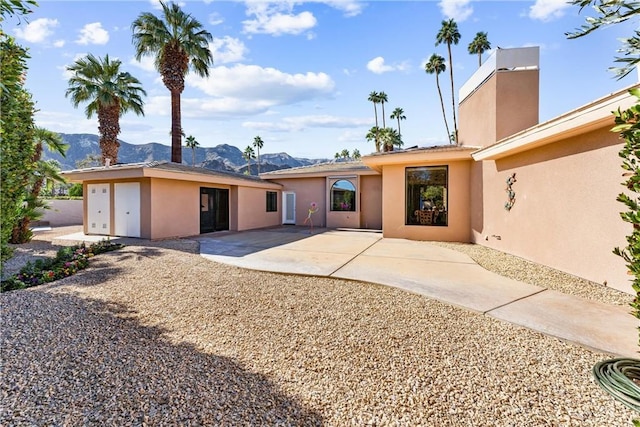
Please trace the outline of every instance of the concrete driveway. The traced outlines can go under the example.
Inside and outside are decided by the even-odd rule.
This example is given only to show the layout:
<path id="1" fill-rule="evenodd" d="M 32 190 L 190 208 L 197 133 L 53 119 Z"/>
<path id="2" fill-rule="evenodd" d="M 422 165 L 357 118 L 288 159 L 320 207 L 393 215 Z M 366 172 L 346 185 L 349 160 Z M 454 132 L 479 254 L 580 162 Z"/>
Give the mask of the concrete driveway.
<path id="1" fill-rule="evenodd" d="M 619 356 L 637 357 L 638 347 L 637 319 L 630 314 L 628 308 L 591 301 L 510 279 L 485 270 L 465 254 L 425 242 L 385 238 L 379 232 L 317 229 L 311 234 L 307 228 L 288 226 L 279 228 L 240 232 L 222 232 L 197 237 L 202 257 L 219 262 L 256 270 L 340 278 L 358 280 L 396 287 L 478 312 L 597 350 Z"/>

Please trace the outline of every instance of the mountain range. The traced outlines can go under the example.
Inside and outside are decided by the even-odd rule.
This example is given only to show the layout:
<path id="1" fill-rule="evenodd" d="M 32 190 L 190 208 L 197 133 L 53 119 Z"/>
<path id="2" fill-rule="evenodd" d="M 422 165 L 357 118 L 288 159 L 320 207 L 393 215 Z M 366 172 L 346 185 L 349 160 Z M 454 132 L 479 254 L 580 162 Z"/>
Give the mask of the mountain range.
<path id="1" fill-rule="evenodd" d="M 100 157 L 99 136 L 92 134 L 68 134 L 60 133 L 62 140 L 68 147 L 65 157 L 47 150 L 43 150 L 43 159 L 48 160 L 55 160 L 59 162 L 62 170 L 70 170 L 90 166 L 98 166 Z M 196 147 L 195 152 L 195 165 L 201 167 L 209 169 L 243 173 L 247 170 L 247 163 L 241 150 L 234 146 L 226 144 L 221 144 L 214 147 Z M 153 142 L 145 144 L 133 145 L 119 139 L 120 144 L 118 163 L 135 163 L 168 160 L 171 160 L 171 146 Z M 286 153 L 260 153 L 260 172 L 266 172 L 276 170 L 310 165 L 328 161 L 328 159 L 310 159 L 293 157 Z M 182 154 L 183 164 L 191 165 L 193 161 L 193 153 L 191 149 L 183 146 Z M 257 160 L 251 160 L 251 174 L 257 175 Z M 97 156 L 98 161 L 91 162 L 91 156 Z"/>

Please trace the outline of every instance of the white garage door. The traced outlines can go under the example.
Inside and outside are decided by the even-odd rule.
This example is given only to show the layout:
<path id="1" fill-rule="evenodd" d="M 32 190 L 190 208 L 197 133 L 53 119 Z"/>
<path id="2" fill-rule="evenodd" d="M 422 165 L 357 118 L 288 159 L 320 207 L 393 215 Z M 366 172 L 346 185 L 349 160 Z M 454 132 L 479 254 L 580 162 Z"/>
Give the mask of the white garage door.
<path id="1" fill-rule="evenodd" d="M 103 235 L 110 235 L 110 199 L 109 184 L 87 184 L 87 190 L 88 194 L 87 201 L 87 211 L 88 233 Z"/>
<path id="2" fill-rule="evenodd" d="M 114 213 L 115 219 L 114 223 L 115 231 L 114 235 L 126 237 L 140 237 L 140 183 L 116 183 L 114 186 Z"/>

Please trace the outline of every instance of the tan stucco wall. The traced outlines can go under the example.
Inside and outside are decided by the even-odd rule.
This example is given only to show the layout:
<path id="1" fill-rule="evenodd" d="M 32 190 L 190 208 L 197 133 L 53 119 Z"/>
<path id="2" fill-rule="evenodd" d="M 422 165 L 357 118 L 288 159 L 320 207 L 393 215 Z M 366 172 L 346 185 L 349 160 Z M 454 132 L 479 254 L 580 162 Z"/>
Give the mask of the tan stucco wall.
<path id="1" fill-rule="evenodd" d="M 625 207 L 615 199 L 622 190 L 621 163 L 618 153 L 622 145 L 615 134 L 604 128 L 598 131 L 494 161 L 486 161 L 474 166 L 473 177 L 472 225 L 473 240 L 478 243 L 600 283 L 606 282 L 611 286 L 627 292 L 632 292 L 623 259 L 611 253 L 615 246 L 625 246 L 625 235 L 630 232 L 630 226 L 622 221 L 619 214 Z M 506 194 L 506 179 L 515 172 L 517 181 L 513 186 L 516 196 L 516 202 L 510 211 L 505 210 Z"/>
<path id="2" fill-rule="evenodd" d="M 325 195 L 326 177 L 315 177 L 313 178 L 275 179 L 272 181 L 283 185 L 282 192 L 294 192 L 296 199 L 296 225 L 303 225 L 308 213 L 309 206 L 313 202 L 317 203 L 318 207 L 318 211 L 313 216 L 313 222 L 316 227 L 326 227 L 326 214 L 327 204 L 325 200 L 326 194 Z M 281 217 L 282 219 L 282 212 L 280 212 Z"/>
<path id="3" fill-rule="evenodd" d="M 282 224 L 282 214 L 281 193 L 278 191 L 278 210 L 275 212 L 266 212 L 266 193 L 273 190 L 260 189 L 256 188 L 237 187 L 238 201 L 235 205 L 243 207 L 238 211 L 237 220 L 237 231 L 276 226 Z"/>
<path id="4" fill-rule="evenodd" d="M 201 185 L 196 182 L 171 180 L 167 179 L 152 179 L 150 191 L 151 225 L 151 239 L 162 239 L 187 236 L 198 235 L 200 231 L 200 211 L 199 206 Z M 229 188 L 229 186 L 211 186 L 211 188 Z"/>
<path id="5" fill-rule="evenodd" d="M 361 217 L 360 226 L 363 228 L 381 230 L 382 228 L 382 176 L 378 175 L 364 175 L 360 177 L 360 185 L 361 195 L 360 199 L 361 203 Z"/>
<path id="6" fill-rule="evenodd" d="M 517 70 L 515 71 L 498 71 L 485 82 L 470 96 L 459 105 L 459 120 L 458 133 L 460 144 L 474 146 L 485 146 L 490 145 L 517 132 L 538 124 L 539 116 L 539 98 L 538 94 L 539 82 L 539 70 Z"/>
<path id="7" fill-rule="evenodd" d="M 427 240 L 470 242 L 470 204 L 469 189 L 471 160 L 468 161 L 457 161 L 448 163 L 448 222 L 448 226 L 437 226 L 405 225 L 406 211 L 405 171 L 406 167 L 429 166 L 445 166 L 447 163 L 420 163 L 408 165 L 384 165 L 382 185 L 385 190 L 383 194 L 383 237 L 398 238 L 404 238 L 414 240 Z"/>

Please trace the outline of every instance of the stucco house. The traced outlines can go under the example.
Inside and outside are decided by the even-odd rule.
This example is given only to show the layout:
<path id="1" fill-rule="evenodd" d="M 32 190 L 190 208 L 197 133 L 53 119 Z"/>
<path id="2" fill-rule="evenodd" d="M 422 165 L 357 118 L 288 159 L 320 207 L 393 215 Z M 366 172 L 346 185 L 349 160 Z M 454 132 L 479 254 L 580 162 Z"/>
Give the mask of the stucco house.
<path id="1" fill-rule="evenodd" d="M 477 243 L 509 253 L 627 292 L 632 291 L 624 263 L 611 252 L 615 246 L 624 246 L 631 227 L 619 218 L 624 206 L 615 200 L 623 180 L 618 153 L 624 143 L 612 131 L 614 110 L 627 108 L 636 103 L 626 88 L 543 123 L 539 123 L 539 48 L 498 49 L 459 90 L 459 145 L 420 147 L 368 155 L 356 162 L 335 162 L 261 174 L 259 178 L 217 172 L 168 163 L 111 166 L 64 172 L 68 179 L 85 184 L 84 231 L 90 234 L 123 235 L 156 239 L 194 235 L 223 229 L 242 230 L 288 224 L 303 224 L 311 204 L 316 203 L 315 226 L 380 229 L 385 237 Z"/>

